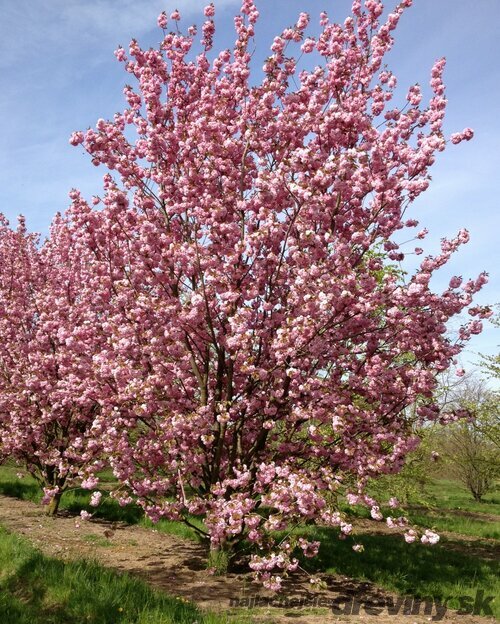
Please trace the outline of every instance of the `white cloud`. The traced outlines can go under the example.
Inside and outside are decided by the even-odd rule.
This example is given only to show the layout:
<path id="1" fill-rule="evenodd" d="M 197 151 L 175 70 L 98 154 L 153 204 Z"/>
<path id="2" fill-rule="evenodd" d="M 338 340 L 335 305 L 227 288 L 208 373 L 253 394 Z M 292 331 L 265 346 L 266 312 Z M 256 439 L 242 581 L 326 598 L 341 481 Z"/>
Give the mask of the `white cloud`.
<path id="1" fill-rule="evenodd" d="M 144 0 L 140 3 L 135 0 L 41 0 L 35 3 L 30 0 L 19 0 L 2 7 L 2 18 L 0 26 L 0 35 L 2 43 L 2 53 L 0 57 L 0 68 L 7 68 L 18 62 L 24 62 L 33 56 L 74 53 L 91 42 L 98 46 L 105 45 L 107 50 L 119 44 L 126 45 L 132 37 L 140 38 L 143 34 L 156 28 L 156 18 L 163 9 L 168 12 L 178 8 L 186 19 L 195 19 L 200 22 L 203 17 L 203 8 L 209 0 Z M 215 0 L 218 13 L 230 7 L 238 8 L 241 0 Z"/>

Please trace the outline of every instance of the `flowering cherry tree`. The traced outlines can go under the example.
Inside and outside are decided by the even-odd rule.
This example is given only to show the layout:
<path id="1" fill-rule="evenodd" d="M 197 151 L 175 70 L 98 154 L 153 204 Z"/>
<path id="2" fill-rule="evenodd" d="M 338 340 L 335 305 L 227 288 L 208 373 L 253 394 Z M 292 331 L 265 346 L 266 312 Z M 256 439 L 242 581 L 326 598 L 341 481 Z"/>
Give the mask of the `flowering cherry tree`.
<path id="1" fill-rule="evenodd" d="M 38 237 L 27 232 L 22 218 L 16 231 L 12 230 L 5 219 L 0 217 L 0 455 L 22 463 L 45 490 L 44 502 L 48 504 L 48 514 L 56 514 L 62 493 L 78 477 L 90 477 L 100 465 L 98 459 L 99 445 L 94 436 L 89 435 L 93 420 L 99 410 L 92 370 L 92 354 L 99 348 L 95 309 L 90 298 L 83 300 L 79 294 L 82 281 L 89 285 L 91 281 L 87 271 L 85 252 L 78 244 L 74 234 L 61 217 L 56 217 L 52 226 L 49 239 L 40 247 Z"/>
<path id="2" fill-rule="evenodd" d="M 404 0 L 386 16 L 379 0 L 353 1 L 352 15 L 339 25 L 321 13 L 319 36 L 308 36 L 309 15 L 301 13 L 296 24 L 275 38 L 261 75 L 251 67 L 252 40 L 259 13 L 252 0 L 244 0 L 235 21 L 236 39 L 233 49 L 213 53 L 215 6 L 206 7 L 200 49 L 195 26 L 182 33 L 179 12 L 157 18 L 163 33 L 159 49 L 143 50 L 135 40 L 115 53 L 137 85 L 125 87 L 126 109 L 109 120 L 99 119 L 95 128 L 72 134 L 71 144 L 84 147 L 95 165 L 107 167 L 103 194 L 90 205 L 74 190 L 71 216 L 86 246 L 93 250 L 101 276 L 114 285 L 105 322 L 103 349 L 93 358 L 98 376 L 114 389 L 95 416 L 94 431 L 102 442 L 115 473 L 152 519 L 202 517 L 213 549 L 230 550 L 245 538 L 256 546 L 250 564 L 267 587 L 279 589 L 283 574 L 297 566 L 294 547 L 313 557 L 319 544 L 302 539 L 277 541 L 276 531 L 309 522 L 338 527 L 345 537 L 353 528 L 335 506 L 339 492 L 370 507 L 373 519 L 383 519 L 378 504 L 364 493 L 367 479 L 399 470 L 407 453 L 417 445 L 407 407 L 421 420 L 439 420 L 439 408 L 431 401 L 437 374 L 449 368 L 471 335 L 481 332 L 480 318 L 490 312 L 473 306 L 455 341 L 446 336 L 446 321 L 465 310 L 486 280 L 485 274 L 465 282 L 455 276 L 443 293 L 432 292 L 430 278 L 469 237 L 465 230 L 442 242 L 439 254 L 425 257 L 414 273 L 405 277 L 396 267 L 407 253 L 422 254 L 418 246 L 405 251 L 396 242 L 397 234 L 419 224 L 406 214 L 411 204 L 429 186 L 429 168 L 447 143 L 442 130 L 446 101 L 442 76 L 445 60 L 438 60 L 431 71 L 431 98 L 425 105 L 419 85 L 410 86 L 403 107 L 393 103 L 397 79 L 382 63 L 393 42 L 392 33 L 411 0 Z M 453 144 L 472 137 L 468 129 L 449 138 Z M 405 517 L 387 519 L 391 526 L 405 528 Z M 416 241 L 426 238 L 426 229 L 409 234 Z M 420 539 L 434 544 L 437 536 L 428 531 Z M 405 539 L 413 542 L 419 535 L 411 528 Z"/>

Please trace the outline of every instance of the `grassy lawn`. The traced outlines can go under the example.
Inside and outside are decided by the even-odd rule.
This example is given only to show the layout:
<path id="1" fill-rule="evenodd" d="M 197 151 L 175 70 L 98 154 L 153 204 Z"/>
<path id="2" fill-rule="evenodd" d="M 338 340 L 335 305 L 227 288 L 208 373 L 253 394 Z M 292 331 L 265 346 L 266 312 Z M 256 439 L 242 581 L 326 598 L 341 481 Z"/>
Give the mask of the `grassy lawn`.
<path id="1" fill-rule="evenodd" d="M 311 572 L 339 574 L 348 577 L 370 581 L 379 586 L 402 595 L 411 595 L 422 598 L 430 596 L 442 603 L 446 602 L 450 608 L 460 608 L 458 598 L 466 596 L 474 598 L 477 590 L 483 590 L 486 595 L 500 596 L 500 563 L 448 549 L 445 541 L 435 546 L 427 547 L 418 543 L 406 544 L 400 535 L 362 535 L 356 540 L 365 546 L 364 552 L 358 554 L 352 550 L 353 539 L 339 540 L 337 531 L 309 526 L 306 531 L 312 539 L 321 540 L 321 545 L 318 557 L 313 559 L 304 559 L 302 565 Z M 497 597 L 496 603 L 492 602 L 492 609 L 496 617 L 500 619 L 500 601 Z"/>
<path id="2" fill-rule="evenodd" d="M 98 508 L 94 508 L 89 505 L 91 492 L 78 488 L 66 491 L 61 498 L 60 510 L 78 514 L 83 509 L 93 514 L 97 518 L 101 518 L 113 522 L 124 522 L 128 524 L 135 524 L 167 533 L 188 539 L 198 539 L 198 533 L 183 523 L 165 520 L 161 520 L 155 524 L 145 517 L 141 508 L 134 504 L 130 504 L 122 507 L 117 501 L 109 497 L 106 491 L 112 481 L 112 474 L 105 474 L 102 480 L 102 486 L 103 498 Z M 28 475 L 21 479 L 16 476 L 20 468 L 4 464 L 0 468 L 0 494 L 14 497 L 40 504 L 42 493 L 36 481 Z M 201 527 L 199 520 L 191 517 L 191 522 Z"/>
<path id="3" fill-rule="evenodd" d="M 228 618 L 200 611 L 193 604 L 151 589 L 143 582 L 130 576 L 108 570 L 93 562 L 83 560 L 67 562 L 44 556 L 25 541 L 9 533 L 0 526 L 0 622 L 8 624 L 192 624 L 228 624 Z M 239 620 L 231 619 L 231 624 L 238 624 Z"/>
<path id="4" fill-rule="evenodd" d="M 409 517 L 411 521 L 421 526 L 433 527 L 438 531 L 448 531 L 471 536 L 486 538 L 500 539 L 500 495 L 498 491 L 491 492 L 485 496 L 483 501 L 479 502 L 475 501 L 467 490 L 460 484 L 451 480 L 441 479 L 432 481 L 429 487 L 430 507 L 426 509 L 422 507 L 416 508 L 410 508 Z M 467 514 L 482 514 L 497 515 L 496 520 L 484 517 L 475 517 Z"/>
<path id="5" fill-rule="evenodd" d="M 438 545 L 429 548 L 420 544 L 408 544 L 398 535 L 364 534 L 355 539 L 365 545 L 365 552 L 357 553 L 352 550 L 353 539 L 339 540 L 336 531 L 317 527 L 307 527 L 299 531 L 323 542 L 317 559 L 304 560 L 304 567 L 311 572 L 339 574 L 353 578 L 370 581 L 387 590 L 423 598 L 430 596 L 441 602 L 446 602 L 449 608 L 460 608 L 458 598 L 468 596 L 473 600 L 478 590 L 482 590 L 485 595 L 500 596 L 500 564 L 467 552 L 468 544 L 457 536 L 442 539 Z M 429 508 L 410 506 L 409 518 L 418 525 L 476 537 L 479 544 L 482 538 L 500 538 L 500 525 L 492 518 L 469 517 L 467 513 L 499 514 L 499 494 L 489 494 L 483 503 L 475 502 L 464 488 L 452 481 L 436 480 L 431 487 L 432 500 Z M 196 538 L 195 532 L 181 523 L 162 521 L 155 525 L 143 517 L 142 511 L 134 505 L 120 507 L 116 501 L 105 496 L 97 510 L 88 506 L 90 494 L 86 491 L 77 489 L 63 495 L 61 508 L 77 513 L 84 508 L 105 519 L 143 525 L 186 538 Z M 0 493 L 36 502 L 41 499 L 36 484 L 28 477 L 18 480 L 15 467 L 3 466 L 0 470 Z M 81 574 L 83 579 L 98 573 L 89 571 L 99 569 L 111 584 L 122 578 L 88 563 L 75 565 L 74 574 Z M 38 562 L 40 572 L 46 564 L 64 576 L 74 569 L 31 552 L 34 562 Z M 110 622 L 183 622 L 189 620 L 175 619 L 151 619 L 132 610 L 134 619 L 116 619 L 116 609 Z M 10 540 L 11 546 L 27 553 L 26 545 L 19 545 L 11 536 L 3 537 Z M 63 622 L 56 619 L 31 620 L 27 618 L 12 622 Z M 500 600 L 491 604 L 495 617 L 500 618 Z M 142 592 L 146 591 L 138 581 L 127 579 L 118 583 L 137 583 Z M 12 608 L 18 604 L 15 591 L 11 596 Z M 459 546 L 460 552 L 446 547 L 451 542 Z M 357 508 L 359 516 L 367 516 L 367 509 Z M 49 603 L 56 586 L 55 582 L 53 590 L 47 592 Z M 94 536 L 101 546 L 105 546 L 100 536 Z M 218 621 L 198 618 L 198 622 Z M 86 591 L 93 592 L 86 580 Z M 103 604 L 110 598 L 103 595 Z M 111 603 L 119 606 L 121 599 Z M 133 605 L 140 604 L 134 598 Z M 109 622 L 101 618 L 98 622 Z M 113 590 L 113 595 L 121 595 Z"/>
<path id="6" fill-rule="evenodd" d="M 473 536 L 481 538 L 500 539 L 500 521 L 491 521 L 457 515 L 453 511 L 439 510 L 410 510 L 409 517 L 412 522 L 420 526 L 428 528 L 434 528 L 438 533 L 441 531 L 447 531 L 469 536 Z"/>
<path id="7" fill-rule="evenodd" d="M 475 537 L 500 539 L 500 494 L 496 492 L 486 495 L 481 503 L 474 501 L 466 489 L 454 481 L 442 479 L 433 482 L 429 488 L 430 507 L 409 507 L 409 517 L 412 522 L 422 527 L 433 528 L 437 531 L 448 531 Z M 83 509 L 93 513 L 95 517 L 113 521 L 139 525 L 190 539 L 197 539 L 197 533 L 183 523 L 163 520 L 155 524 L 145 517 L 141 509 L 134 504 L 121 507 L 117 501 L 106 495 L 106 487 L 112 483 L 112 474 L 105 474 L 102 480 L 103 499 L 97 510 L 89 506 L 90 492 L 77 488 L 66 492 L 62 497 L 60 509 L 78 513 Z M 0 467 L 0 494 L 40 503 L 42 495 L 37 484 L 29 475 L 20 480 L 15 474 L 20 470 L 14 466 L 4 465 Z M 360 517 L 369 517 L 369 511 L 364 507 L 349 507 L 345 505 L 344 509 Z M 467 512 L 499 515 L 497 521 L 489 519 L 470 517 L 460 512 Z M 196 518 L 191 518 L 193 524 L 202 525 Z M 388 508 L 383 511 L 389 516 L 392 512 Z"/>
<path id="8" fill-rule="evenodd" d="M 434 479 L 428 488 L 433 506 L 443 509 L 451 509 L 479 513 L 500 515 L 500 492 L 498 489 L 485 495 L 482 501 L 478 502 L 474 500 L 466 488 L 459 483 L 448 479 Z"/>
<path id="9" fill-rule="evenodd" d="M 500 494 L 497 490 L 486 495 L 482 502 L 475 501 L 467 490 L 460 484 L 451 480 L 443 479 L 434 479 L 429 486 L 427 496 L 428 502 L 427 506 L 408 503 L 406 514 L 411 522 L 423 528 L 434 528 L 437 532 L 446 531 L 473 537 L 500 539 Z M 341 509 L 361 518 L 370 518 L 369 509 L 363 506 L 351 506 L 344 504 Z M 394 511 L 383 507 L 384 515 L 394 515 Z M 487 516 L 497 516 L 492 518 Z"/>

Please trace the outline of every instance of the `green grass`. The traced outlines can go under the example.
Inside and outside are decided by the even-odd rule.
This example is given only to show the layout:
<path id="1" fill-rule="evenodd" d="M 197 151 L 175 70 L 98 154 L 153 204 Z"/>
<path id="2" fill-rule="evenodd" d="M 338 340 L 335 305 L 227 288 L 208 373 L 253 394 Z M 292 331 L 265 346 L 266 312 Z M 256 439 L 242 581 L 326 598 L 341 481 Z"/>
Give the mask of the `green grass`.
<path id="1" fill-rule="evenodd" d="M 113 543 L 107 538 L 100 535 L 94 534 L 88 534 L 82 536 L 82 540 L 90 544 L 101 547 L 112 547 Z"/>
<path id="2" fill-rule="evenodd" d="M 429 485 L 430 508 L 409 506 L 409 518 L 413 523 L 426 528 L 432 527 L 439 531 L 448 531 L 476 537 L 500 539 L 500 522 L 481 518 L 468 517 L 459 512 L 468 512 L 490 514 L 497 514 L 500 521 L 500 496 L 497 491 L 486 495 L 481 503 L 474 501 L 469 492 L 457 482 L 444 479 L 436 479 Z M 89 506 L 90 495 L 88 491 L 76 488 L 68 491 L 63 495 L 60 509 L 77 514 L 83 509 L 93 513 L 95 517 L 114 522 L 124 522 L 128 524 L 137 524 L 186 539 L 199 539 L 197 533 L 184 523 L 162 520 L 155 524 L 145 517 L 141 509 L 134 504 L 121 507 L 116 500 L 109 497 L 103 487 L 104 497 L 97 510 Z M 39 486 L 29 475 L 21 480 L 16 475 L 19 469 L 14 466 L 5 465 L 0 467 L 0 494 L 40 503 L 41 495 Z M 344 505 L 342 509 L 362 518 L 369 518 L 369 511 L 364 507 L 351 507 Z M 105 483 L 113 481 L 112 474 L 108 472 L 100 476 Z M 190 518 L 191 522 L 203 529 L 202 523 L 195 518 Z M 390 509 L 383 509 L 388 516 L 392 513 Z"/>
<path id="3" fill-rule="evenodd" d="M 94 562 L 82 560 L 67 562 L 44 556 L 24 540 L 13 535 L 0 527 L 0 622 L 8 624 L 175 624 L 226 624 L 230 621 L 224 617 L 199 611 L 193 604 L 152 589 L 141 581 L 125 574 L 120 574 L 106 569 Z M 237 624 L 241 620 L 231 619 L 232 624 Z"/>
<path id="4" fill-rule="evenodd" d="M 313 527 L 308 527 L 307 531 L 311 539 L 321 540 L 321 547 L 317 558 L 303 560 L 304 567 L 312 572 L 323 572 L 343 575 L 358 579 L 372 581 L 379 586 L 403 595 L 411 595 L 422 598 L 431 596 L 441 602 L 446 602 L 450 608 L 459 608 L 459 597 L 474 597 L 478 589 L 483 590 L 486 595 L 500 596 L 500 566 L 498 562 L 490 561 L 447 549 L 445 540 L 434 547 L 427 547 L 418 543 L 406 544 L 400 535 L 363 535 L 357 540 L 365 546 L 364 552 L 358 554 L 352 550 L 353 539 L 339 540 L 337 531 Z M 492 605 L 495 616 L 500 619 L 500 602 L 498 598 Z"/>
<path id="5" fill-rule="evenodd" d="M 460 535 L 500 540 L 500 514 L 497 521 L 490 519 L 464 515 L 459 509 L 444 509 L 436 507 L 416 507 L 409 506 L 405 514 L 411 523 L 424 528 L 432 528 L 438 532 L 443 531 L 453 532 Z M 358 518 L 370 519 L 370 513 L 367 507 L 342 505 L 340 509 Z M 385 516 L 394 515 L 394 510 L 382 507 Z"/>
<path id="6" fill-rule="evenodd" d="M 438 531 L 447 531 L 476 537 L 500 539 L 500 495 L 498 491 L 493 491 L 487 494 L 481 502 L 475 501 L 465 487 L 454 481 L 446 479 L 434 479 L 428 487 L 430 503 L 428 508 L 410 506 L 408 515 L 411 521 L 423 527 L 433 527 Z M 476 516 L 467 514 L 480 514 L 497 515 L 496 520 L 486 517 Z"/>
<path id="7" fill-rule="evenodd" d="M 183 522 L 164 520 L 154 523 L 144 516 L 142 509 L 133 503 L 122 507 L 117 501 L 109 497 L 105 487 L 112 479 L 110 474 L 100 475 L 103 481 L 102 486 L 103 498 L 98 508 L 94 508 L 89 505 L 91 492 L 78 488 L 71 489 L 65 492 L 61 499 L 60 510 L 76 514 L 83 510 L 93 513 L 94 517 L 113 522 L 120 522 L 152 528 L 160 532 L 174 535 L 186 539 L 199 539 L 198 534 Z M 0 470 L 0 494 L 40 504 L 42 497 L 42 493 L 36 481 L 29 474 L 20 480 L 17 476 L 18 468 L 11 465 L 1 465 Z M 192 517 L 188 520 L 200 528 L 204 528 L 202 524 L 197 518 Z"/>
<path id="8" fill-rule="evenodd" d="M 437 532 L 442 531 L 448 531 L 463 535 L 500 540 L 500 517 L 498 522 L 474 518 L 455 514 L 453 511 L 439 510 L 423 510 L 410 510 L 409 515 L 410 521 L 422 527 L 429 528 L 434 528 Z"/>
<path id="9" fill-rule="evenodd" d="M 433 528 L 437 531 L 447 531 L 474 537 L 500 539 L 500 496 L 498 491 L 487 494 L 482 502 L 475 501 L 467 490 L 459 483 L 445 479 L 435 479 L 428 485 L 427 507 L 412 500 L 406 507 L 406 514 L 411 522 L 421 527 L 428 528 Z M 370 511 L 364 506 L 350 506 L 342 503 L 341 509 L 359 518 L 370 518 Z M 394 511 L 387 507 L 383 507 L 384 516 L 394 515 Z M 487 516 L 496 516 L 495 520 Z"/>
<path id="10" fill-rule="evenodd" d="M 299 534 L 308 533 L 312 539 L 319 539 L 322 543 L 318 559 L 304 560 L 304 566 L 311 571 L 332 573 L 370 581 L 391 591 L 423 597 L 431 596 L 447 603 L 450 608 L 458 608 L 458 597 L 473 596 L 479 588 L 487 595 L 500 595 L 500 571 L 498 563 L 466 553 L 467 543 L 458 539 L 441 541 L 436 547 L 426 547 L 420 544 L 406 544 L 400 535 L 363 535 L 358 538 L 366 547 L 363 553 L 352 552 L 352 539 L 340 541 L 335 531 L 314 527 L 306 527 Z M 481 504 L 474 501 L 467 491 L 454 481 L 435 480 L 430 487 L 431 507 L 409 508 L 410 520 L 423 527 L 483 538 L 500 538 L 499 524 L 490 519 L 466 516 L 467 512 L 499 515 L 500 503 L 497 493 L 489 494 Z M 103 519 L 141 525 L 185 538 L 196 538 L 196 533 L 182 523 L 163 520 L 156 524 L 151 523 L 136 505 L 120 507 L 116 501 L 105 496 L 96 511 L 88 506 L 90 492 L 74 489 L 63 496 L 61 508 L 78 513 L 83 507 Z M 10 467 L 0 467 L 0 492 L 28 500 L 39 501 L 39 495 L 35 484 L 28 478 L 19 481 Z M 446 547 L 447 542 L 452 541 L 464 548 L 463 554 Z M 364 508 L 349 508 L 360 517 L 366 517 L 370 513 Z M 500 618 L 500 606 L 497 601 L 494 605 L 495 616 Z"/>
<path id="11" fill-rule="evenodd" d="M 452 509 L 465 511 L 469 512 L 500 515 L 500 492 L 498 489 L 485 495 L 481 502 L 475 501 L 468 490 L 459 483 L 448 479 L 434 479 L 428 487 L 432 505 L 444 509 Z"/>
<path id="12" fill-rule="evenodd" d="M 30 475 L 26 475 L 22 480 L 15 475 L 19 472 L 25 472 L 14 466 L 8 465 L 0 465 L 0 494 L 34 502 L 39 503 L 42 497 L 42 493 L 38 484 Z"/>

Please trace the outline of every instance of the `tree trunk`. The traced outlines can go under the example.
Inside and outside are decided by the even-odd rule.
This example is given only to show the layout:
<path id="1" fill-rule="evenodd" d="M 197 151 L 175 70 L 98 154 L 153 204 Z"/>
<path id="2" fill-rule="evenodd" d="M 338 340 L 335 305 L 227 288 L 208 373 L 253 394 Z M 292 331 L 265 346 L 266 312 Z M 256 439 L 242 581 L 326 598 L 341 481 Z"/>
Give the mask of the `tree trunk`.
<path id="1" fill-rule="evenodd" d="M 227 544 L 215 546 L 211 545 L 208 558 L 208 567 L 212 569 L 216 575 L 225 575 L 228 571 L 232 555 L 231 550 Z"/>
<path id="2" fill-rule="evenodd" d="M 49 503 L 47 507 L 47 515 L 52 517 L 57 515 L 58 510 L 62 494 L 62 492 L 57 492 L 52 498 Z"/>

